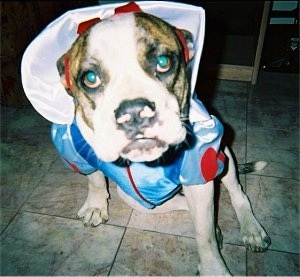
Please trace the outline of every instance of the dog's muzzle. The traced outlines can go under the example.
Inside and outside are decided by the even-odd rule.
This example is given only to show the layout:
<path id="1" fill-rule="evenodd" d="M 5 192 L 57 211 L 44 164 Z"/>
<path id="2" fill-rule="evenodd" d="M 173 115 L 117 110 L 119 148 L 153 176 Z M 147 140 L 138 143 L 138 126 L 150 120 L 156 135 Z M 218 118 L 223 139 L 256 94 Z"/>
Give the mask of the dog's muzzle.
<path id="1" fill-rule="evenodd" d="M 153 125 L 157 119 L 156 115 L 155 104 L 154 102 L 151 102 L 144 98 L 138 98 L 133 100 L 124 100 L 116 110 L 114 111 L 117 125 L 119 129 L 123 130 L 128 138 L 129 139 L 134 139 L 140 135 L 143 135 L 143 130 L 148 127 Z"/>
<path id="2" fill-rule="evenodd" d="M 157 152 L 158 157 L 163 152 L 168 149 L 168 144 L 160 140 L 156 137 L 148 137 L 145 133 L 146 129 L 154 126 L 154 124 L 158 123 L 158 115 L 156 110 L 155 103 L 150 101 L 145 98 L 138 98 L 131 100 L 126 100 L 122 101 L 118 108 L 114 111 L 117 128 L 123 131 L 130 142 L 122 151 L 121 156 L 125 158 L 135 159 L 140 155 L 139 159 L 143 160 L 146 157 L 142 153 L 147 154 L 152 153 L 152 159 L 153 157 L 153 153 Z M 136 156 L 136 158 L 132 157 Z"/>

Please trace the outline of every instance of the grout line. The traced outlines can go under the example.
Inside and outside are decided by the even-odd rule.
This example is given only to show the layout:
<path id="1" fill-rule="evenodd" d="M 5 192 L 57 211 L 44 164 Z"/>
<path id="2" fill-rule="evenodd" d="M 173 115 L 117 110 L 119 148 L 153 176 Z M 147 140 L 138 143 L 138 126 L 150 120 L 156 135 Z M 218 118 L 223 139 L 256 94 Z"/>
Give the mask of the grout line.
<path id="1" fill-rule="evenodd" d="M 132 209 L 131 208 L 130 216 L 128 218 L 127 223 L 126 221 L 125 226 L 114 225 L 110 224 L 111 226 L 115 226 L 124 228 L 123 234 L 120 240 L 118 247 L 116 251 L 113 259 L 111 263 L 111 265 L 109 271 L 107 275 L 110 276 L 112 270 L 116 260 L 118 254 L 120 249 L 123 242 L 123 240 L 127 231 L 129 222 L 130 222 L 134 210 Z"/>
<path id="2" fill-rule="evenodd" d="M 246 89 L 248 93 L 247 94 L 246 101 L 245 118 L 245 157 L 244 157 L 246 164 L 248 161 L 248 119 L 249 105 L 249 101 L 250 93 L 252 92 L 252 88 L 249 88 L 249 84 Z M 245 178 L 245 193 L 247 193 L 247 178 Z"/>
<path id="3" fill-rule="evenodd" d="M 248 276 L 249 276 L 248 269 L 248 255 L 249 251 L 250 250 L 246 249 L 245 254 L 245 275 Z"/>
<path id="4" fill-rule="evenodd" d="M 39 180 L 36 185 L 28 195 L 24 201 L 17 207 L 15 208 L 16 212 L 11 218 L 7 224 L 2 230 L 0 233 L 1 236 L 9 226 L 10 226 L 17 216 L 18 215 L 22 213 L 23 211 L 27 211 L 22 209 L 25 205 L 29 199 L 35 191 L 40 185 L 42 181 L 49 172 L 50 170 L 53 166 L 58 158 L 55 159 L 51 162 L 53 163 L 50 163 L 49 167 L 45 173 L 41 175 L 40 179 Z"/>
<path id="5" fill-rule="evenodd" d="M 269 175 L 265 174 L 260 174 L 257 172 L 252 172 L 254 173 L 249 173 L 244 175 L 251 176 L 256 176 L 261 177 L 274 178 L 281 179 L 292 180 L 299 181 L 299 179 L 290 177 L 278 176 Z"/>
<path id="6" fill-rule="evenodd" d="M 246 132 L 245 139 L 245 162 L 248 162 L 248 125 L 249 107 L 249 101 L 250 95 L 253 91 L 253 87 L 249 87 L 251 86 L 249 84 L 247 87 L 247 95 L 246 99 L 245 120 L 245 134 Z M 245 255 L 245 275 L 248 276 L 248 251 L 246 248 Z M 245 182 L 245 193 L 247 194 L 248 183 L 247 180 L 247 175 L 246 175 L 244 180 Z"/>
<path id="7" fill-rule="evenodd" d="M 112 260 L 110 268 L 108 272 L 107 276 L 110 276 L 112 270 L 116 260 L 118 254 L 122 244 L 124 238 L 127 231 L 127 227 L 125 225 L 124 229 L 123 234 L 121 238 L 118 246 L 113 259 Z"/>

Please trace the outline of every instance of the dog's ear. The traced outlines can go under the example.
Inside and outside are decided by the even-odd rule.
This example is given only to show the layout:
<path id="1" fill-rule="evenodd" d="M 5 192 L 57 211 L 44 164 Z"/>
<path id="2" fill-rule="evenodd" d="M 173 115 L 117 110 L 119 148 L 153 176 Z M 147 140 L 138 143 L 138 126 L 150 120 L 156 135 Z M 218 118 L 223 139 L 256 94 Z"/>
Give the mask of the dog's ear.
<path id="1" fill-rule="evenodd" d="M 60 80 L 63 85 L 67 90 L 68 87 L 66 82 L 65 73 L 65 62 L 66 54 L 65 54 L 61 56 L 58 60 L 56 64 L 58 71 L 58 72 L 60 76 Z"/>
<path id="2" fill-rule="evenodd" d="M 179 30 L 181 31 L 183 35 L 186 42 L 186 44 L 188 48 L 188 60 L 190 61 L 194 57 L 195 51 L 194 46 L 194 42 L 192 33 L 184 29 Z"/>
<path id="3" fill-rule="evenodd" d="M 61 56 L 56 63 L 57 67 L 60 77 L 62 77 L 64 74 L 64 62 L 65 54 Z"/>

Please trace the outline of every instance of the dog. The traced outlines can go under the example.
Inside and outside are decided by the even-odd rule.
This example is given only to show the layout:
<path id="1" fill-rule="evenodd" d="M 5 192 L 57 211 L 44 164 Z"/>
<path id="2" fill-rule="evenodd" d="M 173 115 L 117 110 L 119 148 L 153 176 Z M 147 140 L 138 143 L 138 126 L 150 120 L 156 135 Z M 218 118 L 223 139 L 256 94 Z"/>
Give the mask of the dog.
<path id="1" fill-rule="evenodd" d="M 242 238 L 246 247 L 254 251 L 266 251 L 271 241 L 265 230 L 254 216 L 251 205 L 238 180 L 235 163 L 230 149 L 222 143 L 223 126 L 215 116 L 209 115 L 201 102 L 196 99 L 191 100 L 188 65 L 195 55 L 193 37 L 189 31 L 176 28 L 160 18 L 142 11 L 133 1 L 130 5 L 130 12 L 119 12 L 104 20 L 90 20 L 80 25 L 80 34 L 69 50 L 58 59 L 57 68 L 62 84 L 69 95 L 74 99 L 75 107 L 74 120 L 72 124 L 52 124 L 52 139 L 65 164 L 77 172 L 87 175 L 89 191 L 85 202 L 76 215 L 87 226 L 96 226 L 109 220 L 108 209 L 109 193 L 107 187 L 106 176 L 117 183 L 120 197 L 136 210 L 149 213 L 163 213 L 174 210 L 189 210 L 195 227 L 197 246 L 200 259 L 198 270 L 201 275 L 231 275 L 220 253 L 218 244 L 221 240 L 220 228 L 215 224 L 214 205 L 214 179 L 219 178 L 228 190 L 240 225 Z M 240 167 L 243 173 L 262 169 L 267 163 L 256 162 Z M 199 121 L 190 122 L 190 114 L 195 114 Z"/>

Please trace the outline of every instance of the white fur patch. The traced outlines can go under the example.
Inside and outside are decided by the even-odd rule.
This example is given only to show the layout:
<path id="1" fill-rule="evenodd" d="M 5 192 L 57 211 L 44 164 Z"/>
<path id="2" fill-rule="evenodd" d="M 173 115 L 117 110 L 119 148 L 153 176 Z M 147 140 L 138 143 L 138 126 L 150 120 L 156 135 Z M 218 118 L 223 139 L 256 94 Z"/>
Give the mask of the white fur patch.
<path id="1" fill-rule="evenodd" d="M 179 117 L 179 107 L 175 96 L 169 93 L 162 83 L 151 77 L 144 71 L 138 61 L 137 41 L 135 36 L 136 24 L 133 14 L 127 14 L 120 16 L 115 16 L 96 25 L 91 30 L 88 38 L 87 53 L 86 60 L 96 64 L 101 64 L 109 77 L 109 81 L 102 92 L 95 96 L 96 107 L 92 119 L 94 130 L 86 130 L 87 126 L 82 126 L 85 124 L 78 123 L 84 137 L 93 148 L 100 159 L 107 161 L 115 161 L 120 155 L 133 161 L 140 161 L 143 159 L 150 161 L 158 158 L 167 149 L 166 145 L 172 145 L 177 144 L 183 141 L 186 135 L 186 129 L 183 127 Z M 158 146 L 148 150 L 146 154 L 143 149 L 135 149 L 128 153 L 122 153 L 122 150 L 131 142 L 126 136 L 125 132 L 117 128 L 116 124 L 116 120 L 114 112 L 123 100 L 131 100 L 138 98 L 145 98 L 150 101 L 155 103 L 158 119 L 156 123 L 145 130 L 144 134 L 145 138 L 153 138 L 165 143 L 165 146 Z M 145 116 L 149 116 L 150 111 L 145 111 Z"/>

